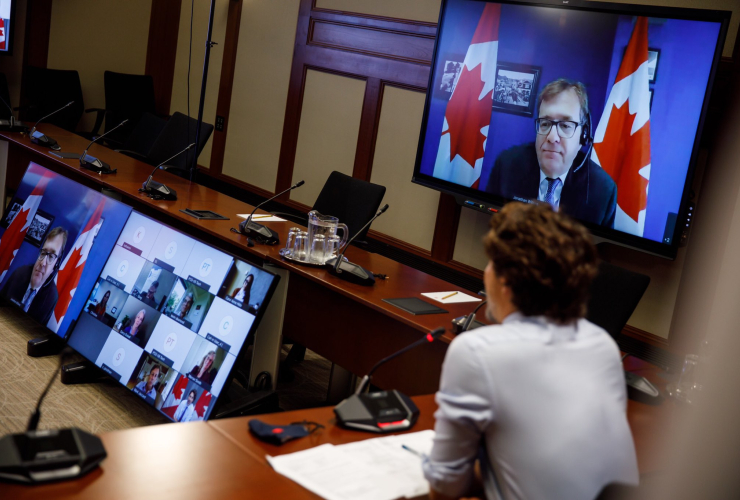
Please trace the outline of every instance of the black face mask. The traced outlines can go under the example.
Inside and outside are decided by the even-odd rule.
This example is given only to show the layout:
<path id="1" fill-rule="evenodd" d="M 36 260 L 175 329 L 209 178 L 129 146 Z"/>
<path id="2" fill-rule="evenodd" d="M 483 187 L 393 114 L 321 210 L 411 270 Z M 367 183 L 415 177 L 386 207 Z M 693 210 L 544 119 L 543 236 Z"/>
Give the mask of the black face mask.
<path id="1" fill-rule="evenodd" d="M 253 419 L 248 422 L 250 431 L 259 439 L 268 443 L 275 445 L 281 445 L 291 440 L 307 436 L 320 428 L 324 428 L 324 426 L 313 422 L 295 422 L 285 426 L 274 425 L 270 425 L 257 419 Z"/>

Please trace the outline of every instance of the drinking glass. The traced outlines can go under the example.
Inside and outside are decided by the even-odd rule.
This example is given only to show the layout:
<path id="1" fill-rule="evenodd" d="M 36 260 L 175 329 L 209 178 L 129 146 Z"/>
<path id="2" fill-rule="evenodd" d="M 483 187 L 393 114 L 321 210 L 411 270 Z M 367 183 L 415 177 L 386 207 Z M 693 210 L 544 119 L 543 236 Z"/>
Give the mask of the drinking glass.
<path id="1" fill-rule="evenodd" d="M 323 264 L 325 259 L 326 239 L 324 235 L 319 234 L 315 234 L 311 243 L 310 261 L 314 263 Z"/>
<path id="2" fill-rule="evenodd" d="M 341 246 L 341 239 L 339 235 L 334 235 L 327 238 L 326 239 L 325 262 L 333 258 L 337 257 L 339 250 Z"/>
<path id="3" fill-rule="evenodd" d="M 308 235 L 306 231 L 299 231 L 295 236 L 295 240 L 293 254 L 293 258 L 300 261 L 307 261 L 308 251 Z"/>
<path id="4" fill-rule="evenodd" d="M 293 257 L 293 249 L 295 242 L 295 236 L 300 232 L 300 228 L 291 228 L 289 231 L 287 236 L 285 249 L 283 254 L 287 257 Z"/>

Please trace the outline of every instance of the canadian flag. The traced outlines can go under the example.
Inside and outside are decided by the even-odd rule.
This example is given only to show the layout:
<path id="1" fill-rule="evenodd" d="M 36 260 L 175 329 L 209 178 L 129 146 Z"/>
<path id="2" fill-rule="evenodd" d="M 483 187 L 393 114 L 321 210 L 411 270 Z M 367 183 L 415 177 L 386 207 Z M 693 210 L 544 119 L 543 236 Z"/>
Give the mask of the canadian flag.
<path id="1" fill-rule="evenodd" d="M 188 376 L 182 375 L 176 383 L 162 408 L 162 412 L 174 419 L 174 415 L 182 399 L 185 395 L 184 393 L 189 381 Z"/>
<path id="2" fill-rule="evenodd" d="M 12 221 L 0 240 L 0 283 L 4 280 L 15 256 L 20 248 L 29 227 L 34 218 L 42 198 L 47 185 L 53 175 L 49 172 L 45 172 Z"/>
<path id="3" fill-rule="evenodd" d="M 460 75 L 447 105 L 440 143 L 433 172 L 434 177 L 470 187 L 477 187 L 481 173 L 492 109 L 497 63 L 498 35 L 501 10 L 500 4 L 486 4 L 465 57 Z"/>
<path id="4" fill-rule="evenodd" d="M 61 265 L 55 280 L 59 296 L 53 313 L 47 325 L 53 332 L 57 331 L 63 320 L 69 305 L 74 295 L 80 278 L 83 272 L 90 250 L 103 223 L 102 216 L 105 200 L 101 200 L 92 214 L 87 221 L 83 230 L 68 253 Z"/>
<path id="5" fill-rule="evenodd" d="M 0 50 L 5 50 L 6 48 L 6 36 L 5 19 L 0 18 Z"/>
<path id="6" fill-rule="evenodd" d="M 201 395 L 196 404 L 195 409 L 199 419 L 203 419 L 206 412 L 211 402 L 212 397 L 211 393 L 206 391 Z"/>
<path id="7" fill-rule="evenodd" d="M 637 236 L 643 236 L 651 165 L 650 142 L 650 103 L 648 65 L 648 21 L 646 17 L 638 17 L 613 86 L 605 105 L 605 110 L 595 131 L 592 159 L 608 173 L 617 185 L 617 210 L 614 228 Z"/>

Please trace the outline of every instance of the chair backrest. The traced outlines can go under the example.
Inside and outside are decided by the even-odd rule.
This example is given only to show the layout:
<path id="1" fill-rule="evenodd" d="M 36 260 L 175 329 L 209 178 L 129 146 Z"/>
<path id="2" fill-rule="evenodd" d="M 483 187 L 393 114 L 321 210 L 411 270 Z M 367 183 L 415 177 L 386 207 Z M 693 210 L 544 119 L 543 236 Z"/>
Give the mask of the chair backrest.
<path id="1" fill-rule="evenodd" d="M 170 118 L 152 146 L 147 157 L 147 162 L 154 166 L 158 165 L 186 147 L 190 143 L 195 142 L 197 122 L 196 118 L 190 118 L 182 113 L 176 112 Z M 196 146 L 197 151 L 190 150 L 167 164 L 185 168 L 190 168 L 194 153 L 199 156 L 214 129 L 213 125 L 202 122 L 199 142 Z"/>
<path id="2" fill-rule="evenodd" d="M 122 149 L 128 151 L 132 151 L 140 155 L 145 158 L 149 155 L 150 150 L 167 123 L 167 120 L 159 117 L 151 113 L 144 113 L 134 128 L 123 143 Z"/>
<path id="3" fill-rule="evenodd" d="M 336 217 L 348 226 L 350 238 L 365 224 L 373 217 L 379 208 L 386 190 L 384 186 L 379 185 L 351 177 L 337 171 L 333 171 L 328 178 L 315 203 L 313 209 L 324 215 L 330 215 Z M 362 241 L 366 236 L 369 226 L 356 238 Z"/>
<path id="4" fill-rule="evenodd" d="M 155 101 L 154 84 L 152 76 L 119 73 L 110 71 L 104 71 L 105 107 L 106 111 L 105 130 L 110 130 L 126 118 L 130 121 L 109 136 L 112 140 L 124 143 L 129 135 L 134 129 L 145 113 L 155 113 Z"/>
<path id="5" fill-rule="evenodd" d="M 602 261 L 599 265 L 599 271 L 590 288 L 590 297 L 586 318 L 593 323 L 603 328 L 616 340 L 637 306 L 649 284 L 651 277 L 616 266 Z"/>
<path id="6" fill-rule="evenodd" d="M 33 123 L 70 102 L 74 101 L 73 105 L 50 117 L 46 122 L 56 125 L 66 130 L 75 132 L 84 111 L 84 104 L 80 80 L 77 70 L 58 70 L 29 66 L 24 69 L 22 81 L 22 94 L 29 107 L 21 115 L 22 120 Z"/>
<path id="7" fill-rule="evenodd" d="M 9 119 L 11 115 L 11 110 L 7 109 L 13 105 L 10 103 L 9 88 L 6 76 L 4 73 L 0 73 L 0 98 L 8 105 L 6 106 L 0 103 L 0 119 Z"/>

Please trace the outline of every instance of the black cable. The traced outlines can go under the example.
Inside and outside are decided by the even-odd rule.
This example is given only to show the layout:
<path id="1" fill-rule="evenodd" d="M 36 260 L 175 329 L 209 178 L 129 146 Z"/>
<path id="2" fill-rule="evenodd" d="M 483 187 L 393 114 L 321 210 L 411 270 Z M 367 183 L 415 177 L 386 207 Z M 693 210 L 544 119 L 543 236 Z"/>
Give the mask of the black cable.
<path id="1" fill-rule="evenodd" d="M 66 358 L 74 352 L 68 347 L 63 349 L 60 355 L 59 365 L 50 379 L 38 401 L 34 412 L 30 418 L 27 427 L 27 432 L 35 431 L 37 429 L 41 414 L 40 413 L 40 407 L 46 395 L 47 394 L 61 369 Z"/>

